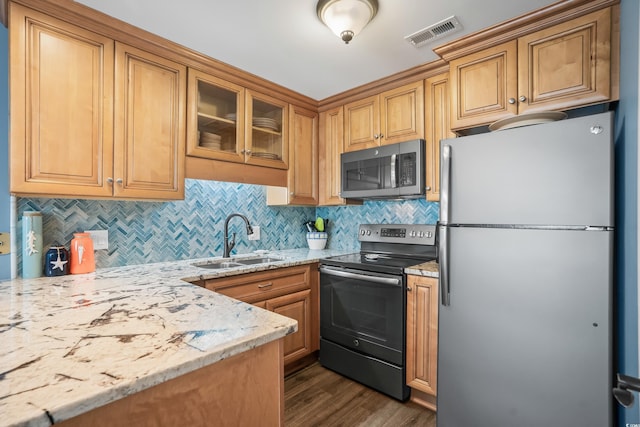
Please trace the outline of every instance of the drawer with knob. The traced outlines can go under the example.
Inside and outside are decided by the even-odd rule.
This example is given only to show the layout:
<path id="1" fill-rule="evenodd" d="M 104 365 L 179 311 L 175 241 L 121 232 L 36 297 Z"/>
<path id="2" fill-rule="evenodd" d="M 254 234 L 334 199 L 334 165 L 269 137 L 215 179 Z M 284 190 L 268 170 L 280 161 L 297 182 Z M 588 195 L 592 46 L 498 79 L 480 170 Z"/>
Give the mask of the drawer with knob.
<path id="1" fill-rule="evenodd" d="M 300 266 L 281 268 L 255 273 L 244 274 L 236 276 L 214 279 L 209 279 L 204 282 L 204 287 L 208 289 L 248 303 L 254 303 L 275 297 L 307 289 L 310 287 L 310 265 Z"/>

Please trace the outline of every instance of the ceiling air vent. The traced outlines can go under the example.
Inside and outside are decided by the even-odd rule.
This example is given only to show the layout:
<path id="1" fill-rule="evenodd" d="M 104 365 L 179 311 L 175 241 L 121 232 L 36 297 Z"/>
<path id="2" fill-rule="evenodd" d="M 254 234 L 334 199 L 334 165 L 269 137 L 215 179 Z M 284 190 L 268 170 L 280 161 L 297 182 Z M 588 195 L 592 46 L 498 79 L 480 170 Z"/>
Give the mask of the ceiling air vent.
<path id="1" fill-rule="evenodd" d="M 422 46 L 436 39 L 462 30 L 462 27 L 455 16 L 451 16 L 451 17 L 425 28 L 405 37 L 407 41 L 417 48 Z"/>

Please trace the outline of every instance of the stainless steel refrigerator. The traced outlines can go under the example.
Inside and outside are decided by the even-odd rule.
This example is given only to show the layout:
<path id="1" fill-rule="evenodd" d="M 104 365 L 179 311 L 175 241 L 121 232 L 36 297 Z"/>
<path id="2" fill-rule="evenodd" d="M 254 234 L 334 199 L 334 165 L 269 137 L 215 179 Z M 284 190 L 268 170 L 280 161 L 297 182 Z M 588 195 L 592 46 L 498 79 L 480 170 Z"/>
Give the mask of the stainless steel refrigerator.
<path id="1" fill-rule="evenodd" d="M 611 426 L 612 422 L 612 328 L 613 200 L 613 112 L 588 116 L 441 141 L 441 196 L 439 234 L 440 298 L 438 335 L 437 427 Z"/>

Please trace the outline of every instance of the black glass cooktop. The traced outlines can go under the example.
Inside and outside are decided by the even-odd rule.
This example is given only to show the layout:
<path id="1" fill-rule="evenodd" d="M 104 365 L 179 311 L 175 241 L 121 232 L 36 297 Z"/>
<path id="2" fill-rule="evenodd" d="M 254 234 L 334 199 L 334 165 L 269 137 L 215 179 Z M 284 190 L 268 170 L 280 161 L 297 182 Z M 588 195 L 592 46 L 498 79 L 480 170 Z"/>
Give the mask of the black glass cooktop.
<path id="1" fill-rule="evenodd" d="M 369 271 L 376 271 L 394 274 L 402 274 L 405 268 L 421 264 L 434 258 L 403 256 L 369 253 L 353 253 L 349 254 L 336 256 L 325 258 L 320 261 L 322 264 Z"/>

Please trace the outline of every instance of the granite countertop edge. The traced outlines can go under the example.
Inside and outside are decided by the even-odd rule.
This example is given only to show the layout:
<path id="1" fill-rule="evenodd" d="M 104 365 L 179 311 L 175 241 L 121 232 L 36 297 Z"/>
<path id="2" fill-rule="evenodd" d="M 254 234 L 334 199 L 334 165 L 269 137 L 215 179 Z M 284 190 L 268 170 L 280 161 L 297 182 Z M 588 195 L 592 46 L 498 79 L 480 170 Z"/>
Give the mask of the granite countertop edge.
<path id="1" fill-rule="evenodd" d="M 406 268 L 405 267 L 404 273 L 410 275 L 414 275 L 426 277 L 439 278 L 439 267 L 437 261 L 429 261 L 429 262 Z"/>

